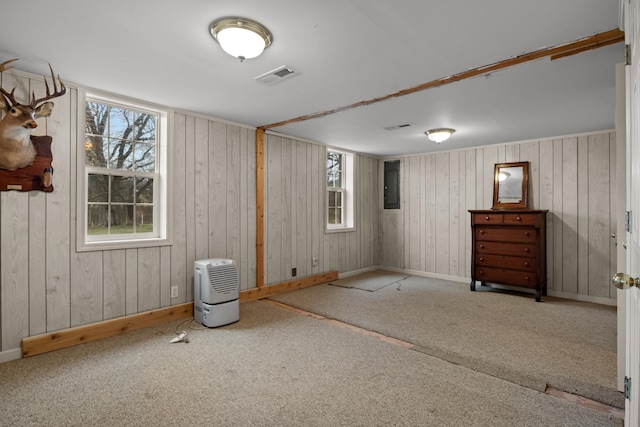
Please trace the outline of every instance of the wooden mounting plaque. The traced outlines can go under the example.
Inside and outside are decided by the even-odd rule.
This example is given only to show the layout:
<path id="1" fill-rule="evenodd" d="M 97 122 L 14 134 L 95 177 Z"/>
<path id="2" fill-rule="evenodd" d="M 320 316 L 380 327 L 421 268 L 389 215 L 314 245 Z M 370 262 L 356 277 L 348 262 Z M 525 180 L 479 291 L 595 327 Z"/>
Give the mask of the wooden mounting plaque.
<path id="1" fill-rule="evenodd" d="M 31 140 L 36 149 L 36 156 L 32 165 L 17 169 L 13 171 L 4 170 L 0 169 L 0 191 L 16 190 L 17 191 L 36 191 L 53 192 L 53 186 L 50 181 L 49 185 L 45 187 L 45 174 L 48 170 L 51 176 L 53 174 L 51 145 L 52 141 L 51 136 L 31 136 Z"/>

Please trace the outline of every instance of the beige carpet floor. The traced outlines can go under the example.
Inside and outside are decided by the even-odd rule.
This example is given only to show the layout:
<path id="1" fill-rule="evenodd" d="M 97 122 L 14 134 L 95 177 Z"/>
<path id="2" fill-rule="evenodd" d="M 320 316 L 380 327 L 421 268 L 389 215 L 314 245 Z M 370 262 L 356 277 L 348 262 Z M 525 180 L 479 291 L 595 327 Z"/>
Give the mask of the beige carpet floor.
<path id="1" fill-rule="evenodd" d="M 271 299 L 311 312 L 348 323 L 414 344 L 416 350 L 462 366 L 541 391 L 548 386 L 622 408 L 624 401 L 622 394 L 616 390 L 616 307 L 550 297 L 544 297 L 542 303 L 536 303 L 532 294 L 512 293 L 484 288 L 472 293 L 466 284 L 422 277 L 411 276 L 396 281 L 373 292 L 365 292 L 354 287 L 346 288 L 324 284 L 277 296 Z M 373 272 L 361 277 L 365 282 Z M 387 272 L 379 271 L 380 276 L 386 276 Z"/>
<path id="2" fill-rule="evenodd" d="M 535 390 L 413 350 L 404 348 L 260 301 L 241 304 L 239 322 L 222 328 L 189 331 L 190 343 L 168 344 L 178 323 L 174 322 L 20 360 L 0 364 L 0 426 L 325 426 L 621 426 L 621 420 L 553 397 Z M 377 293 L 330 287 L 334 290 L 371 295 Z M 402 292 L 408 294 L 409 286 L 402 285 Z"/>

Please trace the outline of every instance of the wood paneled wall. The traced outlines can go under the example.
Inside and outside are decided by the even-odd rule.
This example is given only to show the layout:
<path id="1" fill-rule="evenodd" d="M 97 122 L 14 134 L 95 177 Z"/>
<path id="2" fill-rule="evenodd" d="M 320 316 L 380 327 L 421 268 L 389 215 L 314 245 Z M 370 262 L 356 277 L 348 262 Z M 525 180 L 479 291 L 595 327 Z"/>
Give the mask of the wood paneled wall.
<path id="1" fill-rule="evenodd" d="M 0 192 L 0 362 L 20 355 L 19 349 L 22 338 L 192 301 L 193 262 L 205 258 L 232 258 L 239 263 L 242 290 L 256 288 L 256 170 L 255 129 L 185 112 L 174 113 L 169 142 L 172 157 L 171 176 L 173 191 L 173 245 L 159 247 L 83 252 L 76 252 L 76 157 L 85 155 L 78 147 L 77 110 L 85 106 L 78 104 L 77 90 L 70 85 L 66 96 L 56 99 L 52 117 L 41 120 L 36 133 L 53 136 L 54 193 Z M 377 159 L 356 155 L 357 231 L 329 235 L 324 232 L 326 149 L 320 145 L 268 135 L 265 145 L 265 228 L 266 232 L 265 263 L 266 284 L 284 281 L 291 277 L 291 267 L 297 267 L 297 277 L 333 270 L 346 272 L 378 265 Z M 2 86 L 16 87 L 16 98 L 21 99 L 34 89 L 44 91 L 42 78 L 19 72 L 4 72 Z M 178 286 L 178 298 L 170 298 L 170 286 Z M 318 267 L 311 267 L 311 257 L 318 257 Z"/>
<path id="2" fill-rule="evenodd" d="M 467 280 L 470 276 L 471 235 L 469 209 L 490 209 L 492 205 L 494 164 L 503 162 L 530 161 L 530 201 L 532 209 L 549 209 L 547 217 L 548 288 L 552 294 L 574 298 L 614 303 L 616 294 L 609 280 L 616 271 L 616 242 L 610 235 L 616 232 L 615 202 L 615 132 L 602 132 L 562 138 L 491 146 L 473 149 L 403 157 L 401 166 L 402 190 L 400 210 L 383 210 L 381 214 L 381 265 Z M 378 168 L 383 171 L 383 159 Z"/>
<path id="3" fill-rule="evenodd" d="M 326 147 L 267 133 L 265 137 L 265 283 L 269 284 L 291 279 L 291 268 L 297 268 L 297 276 L 302 277 L 322 272 L 336 270 L 342 273 L 378 266 L 378 159 L 369 156 L 355 155 L 355 231 L 334 233 L 325 233 L 326 209 Z M 312 258 L 318 258 L 318 266 L 312 266 Z"/>

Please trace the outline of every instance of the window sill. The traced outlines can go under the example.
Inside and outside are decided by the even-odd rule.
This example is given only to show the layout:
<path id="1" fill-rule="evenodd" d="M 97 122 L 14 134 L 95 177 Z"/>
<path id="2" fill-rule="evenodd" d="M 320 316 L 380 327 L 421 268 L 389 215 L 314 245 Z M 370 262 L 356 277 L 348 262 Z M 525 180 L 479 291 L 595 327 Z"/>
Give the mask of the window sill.
<path id="1" fill-rule="evenodd" d="M 327 234 L 338 233 L 349 232 L 353 232 L 356 230 L 355 226 L 351 226 L 353 227 L 337 227 L 331 228 L 325 227 L 325 233 Z"/>
<path id="2" fill-rule="evenodd" d="M 172 245 L 172 241 L 167 238 L 147 238 L 149 239 L 129 240 L 97 241 L 95 242 L 85 242 L 77 241 L 77 252 L 102 251 L 105 250 L 130 249 L 167 246 Z"/>

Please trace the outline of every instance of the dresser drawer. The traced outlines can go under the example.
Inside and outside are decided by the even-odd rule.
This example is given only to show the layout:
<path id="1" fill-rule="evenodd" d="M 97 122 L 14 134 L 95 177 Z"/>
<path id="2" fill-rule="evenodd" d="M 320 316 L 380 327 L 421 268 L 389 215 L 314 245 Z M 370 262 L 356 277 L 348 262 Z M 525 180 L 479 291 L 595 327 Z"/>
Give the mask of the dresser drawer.
<path id="1" fill-rule="evenodd" d="M 483 226 L 477 226 L 475 229 L 475 240 L 480 241 L 516 242 L 523 243 L 536 243 L 536 232 L 535 228 L 517 227 L 506 228 Z"/>
<path id="2" fill-rule="evenodd" d="M 503 223 L 507 224 L 522 225 L 536 225 L 539 217 L 538 215 L 522 213 L 515 214 L 504 214 L 503 219 Z"/>
<path id="3" fill-rule="evenodd" d="M 475 279 L 480 281 L 487 282 L 531 288 L 535 288 L 537 284 L 537 278 L 535 272 L 520 271 L 497 268 L 475 266 Z"/>
<path id="4" fill-rule="evenodd" d="M 504 214 L 500 213 L 486 213 L 481 214 L 472 214 L 472 224 L 502 224 L 503 222 Z"/>
<path id="5" fill-rule="evenodd" d="M 476 266 L 505 268 L 526 271 L 535 271 L 536 267 L 535 258 L 525 258 L 521 257 L 487 254 L 478 254 L 475 259 Z"/>
<path id="6" fill-rule="evenodd" d="M 486 241 L 481 241 L 476 243 L 475 248 L 477 254 L 496 254 L 500 255 L 529 256 L 535 256 L 536 252 L 536 244 L 520 244 Z"/>

